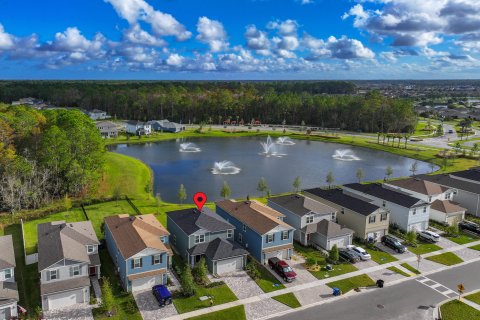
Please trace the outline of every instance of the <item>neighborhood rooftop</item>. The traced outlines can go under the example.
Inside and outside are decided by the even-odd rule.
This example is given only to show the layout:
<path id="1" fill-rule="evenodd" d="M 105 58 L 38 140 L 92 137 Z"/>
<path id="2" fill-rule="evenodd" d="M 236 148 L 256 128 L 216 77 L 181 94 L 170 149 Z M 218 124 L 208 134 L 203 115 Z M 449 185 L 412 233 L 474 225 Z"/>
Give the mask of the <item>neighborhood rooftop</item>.
<path id="1" fill-rule="evenodd" d="M 452 213 L 465 211 L 465 208 L 464 208 L 460 206 L 456 203 L 448 200 L 435 200 L 431 205 L 431 209 L 446 213 Z"/>
<path id="2" fill-rule="evenodd" d="M 408 208 L 425 205 L 425 202 L 411 196 L 385 188 L 380 185 L 375 183 L 369 184 L 352 183 L 344 185 L 344 187 L 348 188 L 370 195 Z"/>
<path id="3" fill-rule="evenodd" d="M 304 190 L 304 191 L 334 203 L 338 205 L 351 210 L 359 213 L 363 215 L 367 216 L 379 209 L 379 207 L 370 203 L 348 195 L 344 194 L 341 189 L 328 189 L 314 188 Z"/>
<path id="4" fill-rule="evenodd" d="M 220 216 L 216 214 L 208 208 L 204 207 L 201 212 L 196 209 L 186 209 L 175 211 L 167 212 L 167 216 L 171 219 L 188 235 L 190 235 L 201 229 L 203 229 L 212 232 L 217 232 L 235 228 L 234 226 L 227 222 Z"/>
<path id="5" fill-rule="evenodd" d="M 419 193 L 426 195 L 435 195 L 440 194 L 444 192 L 449 189 L 438 184 L 415 177 L 416 178 L 410 178 L 398 180 L 390 181 L 387 184 L 391 185 Z"/>
<path id="6" fill-rule="evenodd" d="M 354 231 L 350 229 L 342 226 L 334 222 L 329 220 L 323 219 L 316 225 L 317 227 L 317 232 L 323 235 L 325 235 L 329 238 L 334 238 L 354 233 L 352 232 Z"/>
<path id="7" fill-rule="evenodd" d="M 292 228 L 287 224 L 279 219 L 280 217 L 284 217 L 284 215 L 277 211 L 255 201 L 240 201 L 236 202 L 229 200 L 225 200 L 216 202 L 216 205 L 246 225 L 260 234 L 264 234 L 279 226 L 283 226 L 289 229 Z"/>
<path id="8" fill-rule="evenodd" d="M 5 236 L 1 236 L 0 239 L 0 270 L 11 268 L 16 266 L 15 261 L 15 257 L 13 247 L 13 242 L 12 237 L 11 235 L 7 235 Z"/>
<path id="9" fill-rule="evenodd" d="M 282 207 L 299 216 L 303 216 L 311 212 L 320 213 L 332 213 L 337 211 L 337 210 L 327 205 L 322 203 L 303 196 L 304 195 L 295 194 L 293 195 L 286 195 L 275 197 L 269 198 L 269 201 Z"/>
<path id="10" fill-rule="evenodd" d="M 121 214 L 123 215 L 110 216 L 105 218 L 105 223 L 108 227 L 123 257 L 124 258 L 128 258 L 147 248 L 153 248 L 162 251 L 170 252 L 170 248 L 162 242 L 160 238 L 164 236 L 168 236 L 169 232 L 161 225 L 154 215 L 148 214 L 134 217 L 127 214 Z"/>
<path id="11" fill-rule="evenodd" d="M 451 175 L 465 179 L 471 180 L 473 181 L 480 182 L 480 168 L 473 168 L 469 170 L 460 171 L 456 172 L 452 172 Z"/>
<path id="12" fill-rule="evenodd" d="M 422 175 L 418 176 L 418 178 L 442 185 L 466 191 L 472 193 L 476 194 L 480 194 L 480 188 L 478 183 L 471 182 L 451 177 L 451 175 L 457 174 L 455 172 L 448 174 L 426 175 Z"/>
<path id="13" fill-rule="evenodd" d="M 100 244 L 90 221 L 70 223 L 65 223 L 65 221 L 44 223 L 37 226 L 38 234 L 38 270 L 40 271 L 64 259 L 90 263 L 90 258 L 86 250 L 86 245 L 91 245 Z"/>
<path id="14" fill-rule="evenodd" d="M 189 250 L 190 255 L 194 256 L 197 255 L 204 255 L 208 257 L 211 261 L 225 259 L 248 254 L 248 252 L 239 245 L 231 241 L 219 238 L 216 238 L 210 242 L 202 243 L 195 246 L 190 249 Z"/>

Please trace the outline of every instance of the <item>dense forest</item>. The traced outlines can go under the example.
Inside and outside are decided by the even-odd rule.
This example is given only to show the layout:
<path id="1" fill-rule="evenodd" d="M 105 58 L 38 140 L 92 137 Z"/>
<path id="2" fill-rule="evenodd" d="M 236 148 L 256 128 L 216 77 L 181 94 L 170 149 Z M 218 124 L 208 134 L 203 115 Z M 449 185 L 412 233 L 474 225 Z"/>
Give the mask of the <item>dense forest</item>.
<path id="1" fill-rule="evenodd" d="M 57 110 L 37 111 L 28 107 L 18 106 L 14 107 L 0 104 L 0 211 L 7 210 L 11 212 L 28 208 L 37 208 L 49 202 L 53 199 L 68 195 L 76 196 L 94 189 L 100 177 L 100 170 L 103 166 L 105 149 L 103 141 L 100 137 L 94 123 L 82 112 L 75 110 Z"/>
<path id="2" fill-rule="evenodd" d="M 297 125 L 304 123 L 310 126 L 334 128 L 368 132 L 403 132 L 411 130 L 415 121 L 415 116 L 411 101 L 387 98 L 374 91 L 364 95 L 356 95 L 356 86 L 350 82 L 336 81 L 289 81 L 267 82 L 180 82 L 115 81 L 2 81 L 0 85 L 0 101 L 7 103 L 26 97 L 35 97 L 53 105 L 64 107 L 75 107 L 88 110 L 95 109 L 102 109 L 118 119 L 146 120 L 163 119 L 184 123 L 220 124 L 227 120 L 242 120 L 248 124 L 254 119 L 263 123 Z"/>

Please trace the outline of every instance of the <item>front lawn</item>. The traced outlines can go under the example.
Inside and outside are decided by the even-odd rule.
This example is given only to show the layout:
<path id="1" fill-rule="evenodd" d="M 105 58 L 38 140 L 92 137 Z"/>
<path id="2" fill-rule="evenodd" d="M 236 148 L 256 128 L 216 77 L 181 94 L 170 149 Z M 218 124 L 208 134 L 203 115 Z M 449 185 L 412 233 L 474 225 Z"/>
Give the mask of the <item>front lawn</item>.
<path id="1" fill-rule="evenodd" d="M 342 292 L 344 294 L 356 288 L 364 287 L 375 286 L 375 282 L 367 275 L 366 274 L 362 274 L 357 276 L 329 283 L 326 285 L 332 288 L 339 288 Z"/>
<path id="2" fill-rule="evenodd" d="M 421 272 L 407 263 L 402 263 L 401 266 L 415 274 L 421 274 Z"/>
<path id="3" fill-rule="evenodd" d="M 366 247 L 363 248 L 371 255 L 373 261 L 379 264 L 384 264 L 392 262 L 399 260 L 398 259 L 392 255 L 386 252 L 378 250 L 373 250 Z"/>
<path id="4" fill-rule="evenodd" d="M 245 306 L 242 305 L 238 306 L 222 310 L 194 317 L 188 318 L 185 320 L 246 320 L 246 316 L 244 307 Z"/>
<path id="5" fill-rule="evenodd" d="M 453 300 L 449 302 L 444 304 L 440 308 L 442 315 L 442 320 L 469 320 L 476 319 L 480 318 L 480 310 L 475 309 L 458 300 Z"/>
<path id="6" fill-rule="evenodd" d="M 271 298 L 291 308 L 297 308 L 301 306 L 301 304 L 293 293 L 287 293 L 285 294 L 273 297 Z"/>
<path id="7" fill-rule="evenodd" d="M 435 244 L 423 242 L 419 242 L 416 247 L 408 247 L 408 250 L 413 253 L 417 255 L 421 255 L 423 254 L 432 252 L 437 251 L 442 249 L 442 248 Z"/>
<path id="8" fill-rule="evenodd" d="M 226 284 L 224 284 L 211 288 L 206 288 L 201 286 L 197 286 L 195 295 L 190 297 L 185 297 L 179 293 L 174 296 L 173 302 L 176 308 L 179 313 L 184 313 L 189 312 L 208 307 L 210 307 L 210 300 L 208 299 L 200 302 L 199 298 L 205 296 L 210 297 L 212 295 L 213 305 L 218 305 L 238 300 L 238 299 L 235 295 Z"/>
<path id="9" fill-rule="evenodd" d="M 467 299 L 476 303 L 476 304 L 480 304 L 480 292 L 477 292 L 477 293 L 466 296 L 464 297 Z"/>
<path id="10" fill-rule="evenodd" d="M 257 279 L 255 281 L 260 288 L 266 293 L 286 288 L 285 287 L 265 266 L 264 266 L 254 261 L 251 262 L 255 263 L 260 274 L 260 277 Z"/>
<path id="11" fill-rule="evenodd" d="M 113 317 L 108 317 L 100 307 L 92 310 L 95 319 L 106 319 L 121 320 L 125 319 L 134 320 L 142 320 L 142 316 L 139 312 L 132 294 L 125 292 L 121 285 L 119 277 L 115 273 L 116 269 L 110 256 L 107 250 L 105 249 L 99 251 L 99 255 L 101 260 L 101 276 L 109 279 L 115 300 L 115 306 L 116 312 Z"/>
<path id="12" fill-rule="evenodd" d="M 454 242 L 461 245 L 461 244 L 465 244 L 479 240 L 478 238 L 462 233 L 461 233 L 456 237 L 448 237 L 446 238 L 453 242 Z"/>
<path id="13" fill-rule="evenodd" d="M 480 251 L 480 245 L 477 245 L 469 247 L 471 249 L 475 250 Z"/>
<path id="14" fill-rule="evenodd" d="M 410 277 L 410 275 L 408 274 L 396 267 L 392 266 L 393 267 L 388 267 L 387 269 L 392 271 L 405 277 Z"/>
<path id="15" fill-rule="evenodd" d="M 454 265 L 463 262 L 463 260 L 452 252 L 447 252 L 445 253 L 428 257 L 425 259 L 435 262 L 448 266 Z"/>

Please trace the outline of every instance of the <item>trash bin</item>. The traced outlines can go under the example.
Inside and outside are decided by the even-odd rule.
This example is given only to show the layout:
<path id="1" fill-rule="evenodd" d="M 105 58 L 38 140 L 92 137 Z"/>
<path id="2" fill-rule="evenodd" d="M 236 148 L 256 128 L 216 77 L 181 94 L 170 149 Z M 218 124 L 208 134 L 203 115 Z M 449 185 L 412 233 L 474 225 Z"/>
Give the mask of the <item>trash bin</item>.
<path id="1" fill-rule="evenodd" d="M 325 268 L 327 271 L 332 271 L 333 269 L 332 265 L 328 264 L 327 264 Z"/>
<path id="2" fill-rule="evenodd" d="M 334 287 L 333 290 L 333 295 L 336 296 L 340 296 L 341 294 L 341 290 L 338 288 Z"/>
<path id="3" fill-rule="evenodd" d="M 384 280 L 380 279 L 379 278 L 376 282 L 377 287 L 382 288 L 384 287 Z"/>

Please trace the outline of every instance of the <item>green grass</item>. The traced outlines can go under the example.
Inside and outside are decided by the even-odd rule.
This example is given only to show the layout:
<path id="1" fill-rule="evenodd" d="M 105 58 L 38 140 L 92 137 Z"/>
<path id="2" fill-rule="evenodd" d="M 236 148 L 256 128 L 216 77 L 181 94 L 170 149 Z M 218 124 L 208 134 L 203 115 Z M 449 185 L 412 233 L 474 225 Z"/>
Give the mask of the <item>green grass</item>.
<path id="1" fill-rule="evenodd" d="M 409 247 L 408 250 L 413 253 L 417 255 L 421 255 L 427 253 L 433 252 L 443 249 L 437 245 L 431 243 L 419 242 L 416 247 Z"/>
<path id="2" fill-rule="evenodd" d="M 97 235 L 98 239 L 103 239 L 103 233 L 101 229 L 105 217 L 108 216 L 120 214 L 124 214 L 135 215 L 135 211 L 133 209 L 126 200 L 120 200 L 118 201 L 112 201 L 86 206 L 84 207 Z"/>
<path id="3" fill-rule="evenodd" d="M 421 275 L 421 272 L 407 263 L 402 263 L 401 266 L 415 274 L 419 275 L 420 273 Z"/>
<path id="4" fill-rule="evenodd" d="M 464 297 L 467 299 L 474 302 L 474 303 L 479 304 L 480 304 L 480 292 L 477 292 L 477 293 L 466 296 Z"/>
<path id="5" fill-rule="evenodd" d="M 301 255 L 307 260 L 307 259 L 311 258 L 316 260 L 318 265 L 321 267 L 319 271 L 308 270 L 313 275 L 318 279 L 323 279 L 340 275 L 358 270 L 355 266 L 349 263 L 341 263 L 333 266 L 333 270 L 327 271 L 325 267 L 327 264 L 325 257 L 321 255 L 320 251 L 310 247 L 304 247 L 294 242 L 294 247 L 296 252 Z"/>
<path id="6" fill-rule="evenodd" d="M 116 310 L 116 314 L 112 317 L 107 317 L 103 311 L 99 308 L 92 310 L 95 319 L 104 319 L 121 320 L 125 319 L 134 320 L 142 320 L 141 313 L 137 310 L 133 313 L 129 312 L 127 305 L 132 303 L 136 306 L 134 299 L 131 293 L 128 293 L 124 291 L 121 285 L 119 277 L 115 273 L 116 269 L 106 249 L 102 249 L 99 253 L 101 261 L 101 276 L 109 279 L 112 289 L 115 300 Z"/>
<path id="7" fill-rule="evenodd" d="M 480 251 L 480 245 L 477 245 L 469 247 L 471 249 L 475 250 Z"/>
<path id="8" fill-rule="evenodd" d="M 195 317 L 187 318 L 187 320 L 246 320 L 246 316 L 244 307 L 245 306 L 242 305 L 238 306 L 222 310 Z"/>
<path id="9" fill-rule="evenodd" d="M 210 303 L 209 299 L 200 302 L 199 298 L 203 296 L 212 296 L 213 298 L 214 305 L 218 305 L 238 300 L 238 299 L 235 295 L 226 284 L 224 284 L 219 286 L 211 288 L 207 288 L 199 286 L 196 287 L 196 292 L 194 296 L 189 297 L 185 297 L 180 294 L 174 296 L 173 302 L 179 314 L 189 312 L 208 307 L 210 307 Z"/>
<path id="10" fill-rule="evenodd" d="M 392 271 L 405 277 L 410 277 L 410 275 L 408 274 L 396 267 L 392 266 L 393 267 L 388 267 L 387 269 Z"/>
<path id="11" fill-rule="evenodd" d="M 428 257 L 425 259 L 435 262 L 445 265 L 449 266 L 461 263 L 463 260 L 452 252 L 447 252 L 445 253 Z"/>
<path id="12" fill-rule="evenodd" d="M 328 283 L 326 285 L 332 288 L 336 287 L 340 289 L 342 292 L 344 294 L 356 288 L 374 286 L 375 282 L 367 275 L 366 274 L 362 274 L 357 276 Z"/>
<path id="13" fill-rule="evenodd" d="M 257 279 L 255 281 L 260 288 L 266 293 L 279 290 L 285 288 L 285 287 L 268 269 L 264 266 L 256 262 L 253 262 L 257 264 L 257 268 L 261 276 Z"/>
<path id="14" fill-rule="evenodd" d="M 454 242 L 461 245 L 461 244 L 465 244 L 479 240 L 478 238 L 468 235 L 462 233 L 456 237 L 448 237 L 446 238 L 453 242 Z"/>
<path id="15" fill-rule="evenodd" d="M 271 298 L 291 308 L 297 308 L 301 306 L 301 304 L 293 293 L 285 293 L 287 294 L 279 295 Z"/>
<path id="16" fill-rule="evenodd" d="M 440 308 L 442 316 L 442 320 L 469 320 L 476 319 L 480 318 L 480 310 L 475 309 L 458 300 L 453 300 L 444 304 Z"/>
<path id="17" fill-rule="evenodd" d="M 384 264 L 392 262 L 399 260 L 398 259 L 390 254 L 389 253 L 378 250 L 373 250 L 366 247 L 363 248 L 371 255 L 373 261 L 379 264 Z"/>

